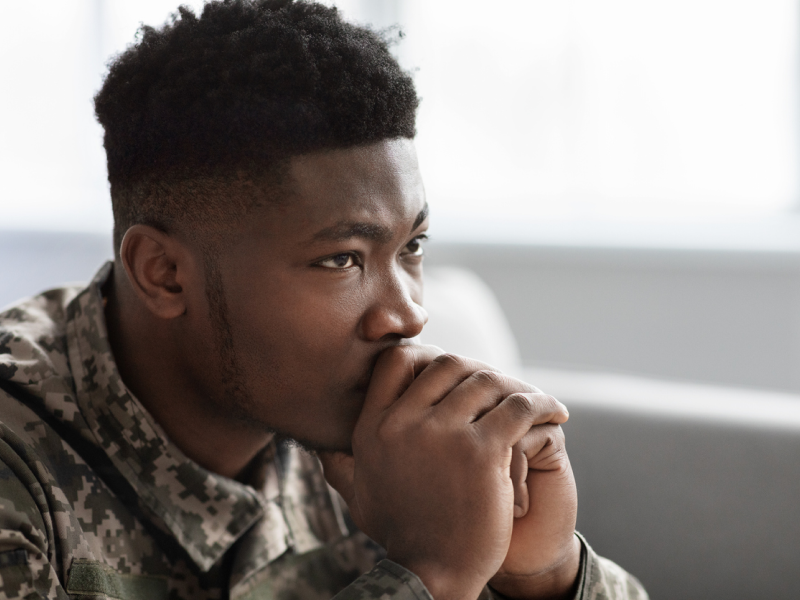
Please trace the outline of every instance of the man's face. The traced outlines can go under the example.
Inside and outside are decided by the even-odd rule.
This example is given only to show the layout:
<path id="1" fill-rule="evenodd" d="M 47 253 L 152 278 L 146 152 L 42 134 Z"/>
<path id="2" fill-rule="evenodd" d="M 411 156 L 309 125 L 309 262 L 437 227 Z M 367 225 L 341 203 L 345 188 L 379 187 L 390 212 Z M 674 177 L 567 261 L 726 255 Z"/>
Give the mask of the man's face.
<path id="1" fill-rule="evenodd" d="M 410 140 L 393 140 L 345 150 L 334 150 L 293 158 L 288 166 L 288 200 L 256 209 L 238 240 L 221 251 L 218 264 L 230 334 L 229 347 L 234 366 L 233 380 L 224 384 L 237 403 L 238 412 L 259 427 L 273 429 L 311 447 L 321 449 L 348 449 L 353 428 L 363 403 L 372 367 L 381 350 L 419 334 L 428 316 L 422 308 L 422 241 L 427 225 L 427 208 L 413 144 Z"/>

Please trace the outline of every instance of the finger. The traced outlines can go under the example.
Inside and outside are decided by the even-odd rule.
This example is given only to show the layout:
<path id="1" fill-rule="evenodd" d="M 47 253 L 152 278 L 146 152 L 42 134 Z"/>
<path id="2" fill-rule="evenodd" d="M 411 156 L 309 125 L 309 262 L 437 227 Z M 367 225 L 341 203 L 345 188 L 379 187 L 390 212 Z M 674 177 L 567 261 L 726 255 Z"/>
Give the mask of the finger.
<path id="1" fill-rule="evenodd" d="M 325 478 L 328 482 L 345 500 L 349 505 L 354 495 L 354 484 L 355 462 L 353 457 L 342 452 L 318 452 L 318 456 L 323 467 L 323 471 Z"/>
<path id="2" fill-rule="evenodd" d="M 528 462 L 528 458 L 521 448 L 515 446 L 512 450 L 512 457 L 510 467 L 510 475 L 514 492 L 514 518 L 520 518 L 527 514 L 529 506 L 529 497 L 527 484 Z"/>
<path id="3" fill-rule="evenodd" d="M 375 365 L 367 391 L 365 401 L 360 418 L 366 421 L 373 421 L 379 418 L 382 413 L 395 402 L 400 395 L 404 392 L 424 368 L 428 366 L 438 355 L 443 354 L 443 350 L 434 346 L 415 345 L 407 344 L 392 347 L 382 352 Z"/>
<path id="4" fill-rule="evenodd" d="M 506 397 L 514 393 L 542 394 L 539 389 L 531 385 L 496 371 L 480 370 L 472 373 L 466 378 L 441 401 L 440 406 L 442 410 L 447 412 L 449 418 L 456 419 L 461 422 L 471 422 L 476 420 L 493 408 Z"/>
<path id="5" fill-rule="evenodd" d="M 526 433 L 516 446 L 519 450 L 519 454 L 525 457 L 526 470 L 546 471 L 559 469 L 563 464 L 563 459 L 566 455 L 563 431 L 559 425 L 548 423 L 541 425 L 535 426 Z"/>
<path id="6" fill-rule="evenodd" d="M 419 375 L 408 388 L 401 400 L 403 409 L 415 412 L 439 403 L 455 388 L 477 371 L 482 372 L 500 372 L 491 366 L 476 360 L 452 354 L 443 354 L 435 358 Z"/>
<path id="7" fill-rule="evenodd" d="M 542 393 L 534 394 L 514 393 L 503 399 L 496 407 L 492 409 L 474 423 L 480 435 L 495 439 L 499 451 L 514 445 L 522 439 L 533 426 L 549 423 L 565 423 L 569 416 L 566 407 L 551 396 Z"/>

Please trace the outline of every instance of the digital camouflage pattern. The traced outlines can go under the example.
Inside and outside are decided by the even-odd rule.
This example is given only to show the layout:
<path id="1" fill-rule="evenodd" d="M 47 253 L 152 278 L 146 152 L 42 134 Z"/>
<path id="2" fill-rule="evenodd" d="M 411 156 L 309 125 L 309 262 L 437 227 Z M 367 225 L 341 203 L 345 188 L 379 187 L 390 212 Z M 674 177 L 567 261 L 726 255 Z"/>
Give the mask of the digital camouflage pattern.
<path id="1" fill-rule="evenodd" d="M 87 288 L 60 288 L 26 300 L 0 314 L 0 599 L 81 598 L 131 600 L 201 600 L 224 599 L 327 600 L 337 594 L 337 600 L 432 600 L 420 579 L 402 567 L 381 557 L 381 549 L 353 527 L 341 498 L 325 483 L 318 459 L 290 444 L 273 441 L 260 455 L 252 479 L 246 485 L 210 472 L 185 457 L 120 380 L 107 339 L 101 290 L 113 267 L 108 262 Z M 639 584 L 619 567 L 596 556 L 585 543 L 579 597 L 588 600 L 645 599 Z"/>
<path id="2" fill-rule="evenodd" d="M 648 595 L 638 580 L 615 563 L 605 558 L 598 556 L 591 548 L 583 537 L 576 533 L 582 542 L 581 569 L 579 575 L 579 585 L 576 595 L 576 599 L 585 600 L 615 600 L 619 599 L 640 600 L 648 600 Z"/>

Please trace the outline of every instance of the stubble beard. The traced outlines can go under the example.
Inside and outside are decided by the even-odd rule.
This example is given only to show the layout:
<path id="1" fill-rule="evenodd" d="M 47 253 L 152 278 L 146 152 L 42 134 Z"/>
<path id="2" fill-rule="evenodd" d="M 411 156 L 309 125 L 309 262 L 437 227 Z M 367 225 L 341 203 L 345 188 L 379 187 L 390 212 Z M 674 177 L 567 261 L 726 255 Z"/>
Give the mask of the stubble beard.
<path id="1" fill-rule="evenodd" d="M 212 330 L 214 350 L 217 357 L 221 394 L 212 400 L 217 409 L 227 418 L 231 418 L 251 428 L 256 428 L 267 433 L 276 433 L 273 429 L 256 417 L 255 403 L 238 360 L 233 340 L 232 330 L 228 317 L 228 309 L 225 292 L 225 288 L 218 261 L 214 256 L 214 249 L 207 248 L 203 250 L 204 267 L 206 282 L 205 291 L 209 309 L 209 316 Z"/>

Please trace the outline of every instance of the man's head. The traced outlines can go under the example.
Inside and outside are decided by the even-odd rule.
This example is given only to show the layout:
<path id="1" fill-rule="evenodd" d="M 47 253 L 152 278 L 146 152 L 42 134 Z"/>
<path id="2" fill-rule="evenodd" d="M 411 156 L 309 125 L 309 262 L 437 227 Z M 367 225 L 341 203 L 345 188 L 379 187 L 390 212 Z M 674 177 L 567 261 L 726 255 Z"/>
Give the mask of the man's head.
<path id="1" fill-rule="evenodd" d="M 389 139 L 414 137 L 417 98 L 412 81 L 391 56 L 385 40 L 370 30 L 343 21 L 335 8 L 293 0 L 226 0 L 207 3 L 199 18 L 182 6 L 171 23 L 157 29 L 143 26 L 140 40 L 112 61 L 105 83 L 95 99 L 96 116 L 106 131 L 104 136 L 115 221 L 115 248 L 129 226 L 143 222 L 167 232 L 183 229 L 202 234 L 215 233 L 242 218 L 253 204 L 264 200 L 261 183 L 279 183 L 282 166 L 290 157 L 323 150 L 347 148 Z"/>
<path id="2" fill-rule="evenodd" d="M 96 100 L 97 115 L 106 130 L 105 140 L 114 208 L 116 245 L 129 293 L 122 316 L 124 336 L 138 352 L 115 347 L 126 382 L 145 400 L 169 384 L 192 401 L 185 404 L 220 420 L 279 431 L 313 447 L 346 448 L 379 352 L 419 333 L 423 325 L 420 240 L 427 226 L 427 210 L 412 141 L 417 98 L 411 80 L 398 66 L 377 34 L 341 21 L 335 8 L 287 0 L 209 2 L 199 19 L 186 10 L 162 30 L 144 29 L 142 40 L 115 60 Z M 156 413 L 170 409 L 145 402 Z"/>

